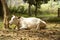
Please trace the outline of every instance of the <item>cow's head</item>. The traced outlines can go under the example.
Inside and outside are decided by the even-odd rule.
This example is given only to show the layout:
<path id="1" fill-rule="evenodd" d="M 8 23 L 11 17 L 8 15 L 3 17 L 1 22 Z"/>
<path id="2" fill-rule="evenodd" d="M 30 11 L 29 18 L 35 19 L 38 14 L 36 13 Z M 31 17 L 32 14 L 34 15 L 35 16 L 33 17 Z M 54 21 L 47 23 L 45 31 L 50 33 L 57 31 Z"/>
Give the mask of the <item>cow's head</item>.
<path id="1" fill-rule="evenodd" d="M 17 19 L 21 18 L 14 15 L 12 15 L 12 17 L 10 21 L 9 20 L 9 24 L 17 24 L 19 20 Z"/>

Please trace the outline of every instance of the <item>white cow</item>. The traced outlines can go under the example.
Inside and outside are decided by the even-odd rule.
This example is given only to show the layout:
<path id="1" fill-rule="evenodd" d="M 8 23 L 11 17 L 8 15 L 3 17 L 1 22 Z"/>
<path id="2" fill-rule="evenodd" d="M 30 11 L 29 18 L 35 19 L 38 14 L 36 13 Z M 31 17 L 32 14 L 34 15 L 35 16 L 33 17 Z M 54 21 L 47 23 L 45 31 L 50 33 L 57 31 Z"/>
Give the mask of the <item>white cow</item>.
<path id="1" fill-rule="evenodd" d="M 41 28 L 45 28 L 46 26 L 46 22 L 45 22 L 38 18 L 32 17 L 27 18 L 23 17 L 21 17 L 19 18 L 14 15 L 13 16 L 9 22 L 9 24 L 14 24 L 19 27 L 17 28 L 19 29 L 23 29 L 30 28 L 28 29 L 34 28 L 38 29 Z"/>

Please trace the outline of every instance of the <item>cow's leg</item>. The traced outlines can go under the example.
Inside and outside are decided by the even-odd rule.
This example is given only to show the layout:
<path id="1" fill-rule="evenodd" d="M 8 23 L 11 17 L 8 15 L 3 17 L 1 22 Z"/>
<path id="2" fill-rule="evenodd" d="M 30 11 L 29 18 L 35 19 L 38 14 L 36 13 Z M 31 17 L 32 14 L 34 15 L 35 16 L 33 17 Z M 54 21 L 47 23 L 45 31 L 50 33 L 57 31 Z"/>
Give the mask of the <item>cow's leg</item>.
<path id="1" fill-rule="evenodd" d="M 40 28 L 40 24 L 37 24 L 37 26 L 36 30 L 39 30 Z"/>
<path id="2" fill-rule="evenodd" d="M 20 29 L 27 29 L 27 27 L 20 27 Z"/>
<path id="3" fill-rule="evenodd" d="M 18 26 L 17 29 L 20 30 L 20 26 Z"/>
<path id="4" fill-rule="evenodd" d="M 27 29 L 27 25 L 26 24 L 22 24 L 22 28 L 21 26 L 20 29 Z"/>

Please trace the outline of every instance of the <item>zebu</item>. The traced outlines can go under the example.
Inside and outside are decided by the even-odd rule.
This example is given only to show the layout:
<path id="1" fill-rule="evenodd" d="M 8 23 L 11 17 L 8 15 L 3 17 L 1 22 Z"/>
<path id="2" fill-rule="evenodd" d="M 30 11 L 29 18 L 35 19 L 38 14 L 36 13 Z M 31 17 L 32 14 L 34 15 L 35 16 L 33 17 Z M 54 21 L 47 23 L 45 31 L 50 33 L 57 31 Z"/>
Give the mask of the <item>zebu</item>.
<path id="1" fill-rule="evenodd" d="M 41 28 L 45 28 L 46 26 L 46 22 L 38 18 L 32 17 L 24 18 L 26 17 L 20 17 L 20 18 L 15 16 L 14 14 L 9 22 L 9 24 L 15 24 L 18 28 L 19 29 L 29 29 L 34 28 L 38 29 Z"/>

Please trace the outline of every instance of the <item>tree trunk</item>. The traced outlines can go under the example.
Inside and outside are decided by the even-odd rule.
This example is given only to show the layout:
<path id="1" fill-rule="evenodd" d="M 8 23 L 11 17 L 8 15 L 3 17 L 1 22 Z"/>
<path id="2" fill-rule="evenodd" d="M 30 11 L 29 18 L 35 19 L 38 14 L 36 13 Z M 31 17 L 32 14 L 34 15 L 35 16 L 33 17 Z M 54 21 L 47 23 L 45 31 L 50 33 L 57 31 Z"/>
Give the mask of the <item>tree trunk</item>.
<path id="1" fill-rule="evenodd" d="M 1 0 L 0 1 L 0 17 L 3 18 L 3 9 L 2 5 Z"/>
<path id="2" fill-rule="evenodd" d="M 58 8 L 58 17 L 60 17 L 60 8 Z"/>
<path id="3" fill-rule="evenodd" d="M 6 1 L 7 0 L 1 0 L 3 8 L 4 16 L 4 26 L 5 28 L 9 28 L 9 22 L 8 17 L 9 19 L 9 12 L 8 7 Z"/>
<path id="4" fill-rule="evenodd" d="M 29 13 L 28 11 L 30 17 L 31 15 L 31 5 L 29 3 Z"/>
<path id="5" fill-rule="evenodd" d="M 37 16 L 37 3 L 36 1 L 35 10 L 35 16 Z"/>

